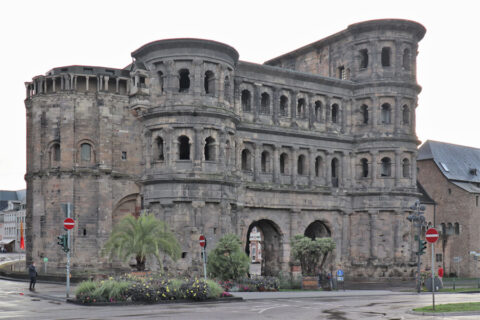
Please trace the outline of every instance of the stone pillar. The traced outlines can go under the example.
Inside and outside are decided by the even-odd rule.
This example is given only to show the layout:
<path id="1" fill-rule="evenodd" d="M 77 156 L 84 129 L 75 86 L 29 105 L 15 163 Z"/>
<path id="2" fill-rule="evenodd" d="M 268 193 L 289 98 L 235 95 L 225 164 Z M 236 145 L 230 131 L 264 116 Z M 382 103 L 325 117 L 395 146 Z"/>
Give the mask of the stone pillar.
<path id="1" fill-rule="evenodd" d="M 233 105 L 234 113 L 239 114 L 241 110 L 241 95 L 240 86 L 242 82 L 242 80 L 238 78 L 234 78 L 233 82 L 234 88 Z"/>
<path id="2" fill-rule="evenodd" d="M 398 133 L 400 128 L 401 112 L 401 99 L 399 96 L 395 96 L 395 102 L 394 109 L 395 107 L 394 116 L 394 133 Z"/>
<path id="3" fill-rule="evenodd" d="M 172 168 L 175 160 L 176 160 L 175 155 L 175 151 L 179 149 L 174 150 L 176 145 L 178 149 L 178 145 L 173 142 L 177 142 L 173 129 L 170 127 L 166 127 L 163 129 L 164 149 L 164 161 L 166 165 L 167 168 Z"/>
<path id="4" fill-rule="evenodd" d="M 219 86 L 215 88 L 215 93 L 214 93 L 217 98 L 218 104 L 223 107 L 225 98 L 224 100 L 225 95 L 224 90 L 225 90 L 224 81 L 225 67 L 224 65 L 220 65 L 217 69 L 217 74 L 215 74 L 216 77 L 215 82 L 216 87 L 217 85 Z"/>
<path id="5" fill-rule="evenodd" d="M 349 256 L 350 240 L 350 231 L 349 233 L 350 225 L 350 221 L 349 216 L 352 214 L 348 214 L 344 212 L 342 212 L 342 225 L 341 230 L 342 234 L 341 251 L 342 257 L 341 257 L 343 261 L 347 261 L 349 260 Z"/>
<path id="6" fill-rule="evenodd" d="M 332 97 L 330 96 L 326 96 L 325 101 L 325 127 L 327 131 L 331 128 L 331 103 Z"/>
<path id="7" fill-rule="evenodd" d="M 202 159 L 202 151 L 201 153 L 202 147 L 201 149 L 202 143 L 202 128 L 199 126 L 195 126 L 194 129 L 194 135 L 195 133 L 194 142 L 194 168 L 199 169 L 201 169 Z"/>
<path id="8" fill-rule="evenodd" d="M 258 122 L 259 118 L 259 110 L 261 103 L 261 96 L 260 92 L 261 88 L 261 84 L 255 83 L 254 85 L 253 102 L 252 109 L 253 107 L 254 118 L 254 122 Z"/>
<path id="9" fill-rule="evenodd" d="M 324 169 L 325 171 L 324 176 L 326 180 L 326 186 L 331 187 L 332 187 L 332 170 L 331 165 L 332 157 L 332 153 L 328 151 L 325 151 L 325 162 Z"/>
<path id="10" fill-rule="evenodd" d="M 417 159 L 415 155 L 411 157 L 411 187 L 416 187 L 417 175 Z"/>
<path id="11" fill-rule="evenodd" d="M 342 180 L 342 185 L 346 188 L 350 188 L 352 184 L 353 176 L 354 172 L 350 172 L 350 160 L 349 153 L 345 152 L 342 152 L 342 160 L 341 158 L 342 168 L 341 172 Z"/>
<path id="12" fill-rule="evenodd" d="M 309 129 L 312 129 L 314 125 L 313 124 L 315 120 L 314 113 L 314 95 L 311 93 L 308 94 L 307 109 L 308 107 L 307 113 L 308 117 Z"/>
<path id="13" fill-rule="evenodd" d="M 52 79 L 51 77 L 52 83 L 52 92 L 54 92 L 55 94 L 56 90 L 56 83 L 55 85 L 56 80 L 55 82 L 56 78 L 54 76 Z"/>
<path id="14" fill-rule="evenodd" d="M 89 80 L 90 76 L 86 75 L 88 76 L 85 76 L 86 80 L 86 90 L 88 93 L 89 89 Z M 138 83 L 138 76 L 134 77 L 136 78 L 135 83 Z"/>
<path id="15" fill-rule="evenodd" d="M 109 88 L 109 78 L 111 77 L 107 76 L 102 77 L 104 78 L 104 90 L 108 92 Z"/>
<path id="16" fill-rule="evenodd" d="M 253 157 L 254 181 L 257 181 L 257 183 L 260 179 L 259 174 L 260 176 L 261 162 L 261 154 L 260 156 L 261 150 L 261 144 L 257 143 L 254 143 L 254 153 Z"/>
<path id="17" fill-rule="evenodd" d="M 119 83 L 120 79 L 118 78 L 115 79 L 116 81 L 115 93 L 118 94 L 119 92 Z"/>
<path id="18" fill-rule="evenodd" d="M 376 211 L 369 211 L 368 213 L 369 217 L 370 231 L 370 258 L 375 259 L 377 255 L 377 251 L 376 249 L 377 245 L 376 232 L 376 221 L 378 218 L 378 212 Z"/>
<path id="19" fill-rule="evenodd" d="M 347 120 L 347 110 L 349 109 L 348 106 L 348 100 L 344 98 L 341 100 L 340 113 L 341 129 L 341 133 L 345 133 L 346 132 Z"/>
<path id="20" fill-rule="evenodd" d="M 273 148 L 273 160 L 272 158 L 273 164 L 273 182 L 278 184 L 280 181 L 279 177 L 280 175 L 280 168 L 279 151 L 281 147 L 280 145 L 276 144 L 275 144 Z"/>
<path id="21" fill-rule="evenodd" d="M 400 184 L 400 179 L 402 176 L 402 170 L 401 159 L 402 151 L 397 149 L 395 151 L 395 166 L 394 170 L 395 174 L 395 187 L 398 187 Z"/>
<path id="22" fill-rule="evenodd" d="M 374 150 L 371 152 L 372 156 L 372 164 L 371 168 L 372 174 L 372 184 L 373 186 L 377 186 L 377 178 L 378 172 L 377 174 L 378 166 L 378 160 L 379 154 L 377 150 Z"/>
<path id="23" fill-rule="evenodd" d="M 273 123 L 277 125 L 279 124 L 278 115 L 279 111 L 280 99 L 280 88 L 278 87 L 274 87 L 273 90 L 272 109 L 272 115 Z"/>
<path id="24" fill-rule="evenodd" d="M 154 155 L 153 154 L 153 147 L 155 142 L 153 138 L 152 137 L 152 133 L 150 130 L 146 129 L 144 131 L 144 137 L 146 146 L 145 151 L 145 167 L 146 169 L 150 169 L 153 162 Z"/>
<path id="25" fill-rule="evenodd" d="M 416 109 L 418 105 L 418 97 L 416 97 L 412 105 L 411 110 L 411 117 L 410 130 L 411 134 L 415 136 L 416 134 Z"/>
<path id="26" fill-rule="evenodd" d="M 179 89 L 178 86 L 179 76 L 175 69 L 175 62 L 172 60 L 165 60 L 165 77 L 164 86 L 166 93 L 166 102 L 167 106 L 172 104 L 174 100 L 173 96 L 174 92 L 177 93 Z M 118 88 L 118 83 L 117 86 Z"/>
<path id="27" fill-rule="evenodd" d="M 313 182 L 315 178 L 315 163 L 314 150 L 311 148 L 309 148 L 308 151 L 308 160 L 307 158 L 308 164 L 308 181 L 309 187 L 312 187 L 313 186 Z"/>
<path id="28" fill-rule="evenodd" d="M 193 59 L 192 64 L 192 69 L 189 76 L 190 80 L 190 87 L 189 89 L 190 93 L 193 93 L 194 99 L 194 104 L 199 105 L 201 100 L 201 96 L 203 93 L 203 83 L 202 78 L 203 80 L 202 69 L 202 60 L 198 59 Z"/>
<path id="29" fill-rule="evenodd" d="M 215 149 L 216 156 L 215 160 L 219 165 L 221 164 L 223 168 L 227 168 L 227 165 L 229 161 L 226 156 L 227 152 L 226 151 L 226 138 L 227 134 L 225 130 L 221 130 L 219 135 L 218 144 Z"/>
<path id="30" fill-rule="evenodd" d="M 291 184 L 294 186 L 298 185 L 297 184 L 297 172 L 298 168 L 297 167 L 298 161 L 297 156 L 298 158 L 298 147 L 294 147 L 293 149 L 292 147 L 292 154 L 291 173 Z"/>
<path id="31" fill-rule="evenodd" d="M 293 123 L 297 117 L 296 111 L 296 107 L 297 101 L 298 91 L 292 91 L 291 98 L 291 118 Z"/>
<path id="32" fill-rule="evenodd" d="M 401 41 L 397 39 L 397 40 L 394 41 L 394 45 L 395 49 L 391 51 L 395 51 L 394 56 L 393 62 L 394 66 L 394 76 L 397 77 L 401 74 L 402 70 L 402 63 L 403 55 L 401 51 Z"/>

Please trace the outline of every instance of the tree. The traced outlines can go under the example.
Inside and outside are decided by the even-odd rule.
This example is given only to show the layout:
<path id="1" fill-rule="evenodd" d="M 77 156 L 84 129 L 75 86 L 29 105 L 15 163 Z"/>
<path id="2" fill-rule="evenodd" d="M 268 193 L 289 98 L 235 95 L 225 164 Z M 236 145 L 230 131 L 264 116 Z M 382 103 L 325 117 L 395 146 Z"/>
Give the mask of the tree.
<path id="1" fill-rule="evenodd" d="M 220 279 L 224 281 L 229 280 L 235 280 L 247 274 L 249 267 L 249 259 L 245 252 L 242 249 L 242 245 L 240 240 L 235 234 L 227 234 L 219 240 L 216 248 L 209 253 L 207 267 L 208 272 L 212 277 Z"/>
<path id="2" fill-rule="evenodd" d="M 328 254 L 334 250 L 336 246 L 335 242 L 330 238 L 317 238 L 314 240 L 303 235 L 296 235 L 292 240 L 292 253 L 294 258 L 300 261 L 303 276 L 312 276 L 316 275 L 316 270 L 321 257 L 322 259 L 319 267 L 321 271 L 328 255 Z"/>
<path id="3" fill-rule="evenodd" d="M 103 255 L 117 256 L 125 261 L 129 260 L 133 255 L 136 260 L 136 267 L 138 271 L 143 271 L 145 268 L 146 257 L 155 255 L 162 269 L 161 252 L 171 257 L 174 261 L 180 256 L 181 248 L 174 234 L 168 230 L 164 222 L 159 220 L 152 214 L 142 214 L 137 218 L 130 215 L 122 219 L 114 228 L 102 251 Z"/>

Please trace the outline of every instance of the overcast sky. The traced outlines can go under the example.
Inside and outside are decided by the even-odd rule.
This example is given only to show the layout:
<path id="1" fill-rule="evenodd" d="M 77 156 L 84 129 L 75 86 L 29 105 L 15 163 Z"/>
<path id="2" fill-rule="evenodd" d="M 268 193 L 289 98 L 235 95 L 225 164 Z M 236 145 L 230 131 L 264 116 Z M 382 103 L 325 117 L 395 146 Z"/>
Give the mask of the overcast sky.
<path id="1" fill-rule="evenodd" d="M 25 91 L 24 82 L 55 67 L 76 64 L 122 68 L 131 62 L 130 53 L 144 44 L 159 39 L 182 37 L 206 38 L 226 43 L 237 49 L 241 60 L 262 63 L 267 60 L 345 29 L 350 24 L 370 19 L 393 18 L 409 19 L 422 23 L 427 29 L 426 37 L 419 43 L 418 66 L 418 82 L 424 88 L 419 97 L 417 113 L 417 135 L 422 142 L 429 139 L 471 146 L 480 148 L 480 112 L 478 94 L 480 90 L 480 20 L 475 1 L 364 0 L 336 1 L 311 0 L 269 1 L 264 0 L 218 1 L 199 0 L 195 1 L 141 1 L 104 1 L 98 0 L 66 1 L 16 1 L 0 1 L 0 55 L 3 71 L 0 80 L 0 190 L 13 190 L 25 188 L 24 174 L 26 170 L 25 151 Z"/>

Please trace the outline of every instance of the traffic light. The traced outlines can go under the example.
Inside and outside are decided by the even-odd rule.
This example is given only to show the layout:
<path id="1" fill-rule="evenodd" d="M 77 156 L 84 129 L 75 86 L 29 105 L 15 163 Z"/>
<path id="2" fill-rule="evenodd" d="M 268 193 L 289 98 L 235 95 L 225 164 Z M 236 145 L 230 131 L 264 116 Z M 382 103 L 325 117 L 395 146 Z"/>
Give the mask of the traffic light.
<path id="1" fill-rule="evenodd" d="M 63 251 L 68 252 L 69 252 L 68 241 L 67 235 L 63 234 L 65 235 L 58 236 L 57 239 L 58 239 L 57 244 L 63 247 Z"/>
<path id="2" fill-rule="evenodd" d="M 425 254 L 425 250 L 427 247 L 427 242 L 425 241 L 419 240 L 419 248 L 417 254 L 417 255 L 421 255 Z"/>

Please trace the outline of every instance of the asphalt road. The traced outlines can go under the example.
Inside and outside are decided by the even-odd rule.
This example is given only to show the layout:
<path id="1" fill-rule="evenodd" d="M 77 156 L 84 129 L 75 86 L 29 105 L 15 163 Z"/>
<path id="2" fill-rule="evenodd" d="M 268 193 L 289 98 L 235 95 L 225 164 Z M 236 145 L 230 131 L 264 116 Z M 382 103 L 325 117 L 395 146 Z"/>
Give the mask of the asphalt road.
<path id="1" fill-rule="evenodd" d="M 246 300 L 242 302 L 220 303 L 185 303 L 121 306 L 83 306 L 66 303 L 60 298 L 63 294 L 64 287 L 58 285 L 41 283 L 37 284 L 38 290 L 36 294 L 31 294 L 28 290 L 28 283 L 0 280 L 0 319 L 125 319 L 129 318 L 144 319 L 193 319 L 197 320 L 232 319 L 327 319 L 337 320 L 378 319 L 398 320 L 403 319 L 479 319 L 480 315 L 435 317 L 430 316 L 426 317 L 407 313 L 412 307 L 427 305 L 431 303 L 431 294 L 404 293 L 384 291 L 360 291 L 305 293 L 280 293 L 274 298 L 274 294 L 264 296 L 260 293 L 249 293 L 243 294 Z M 480 294 L 436 294 L 437 303 L 480 301 Z"/>

